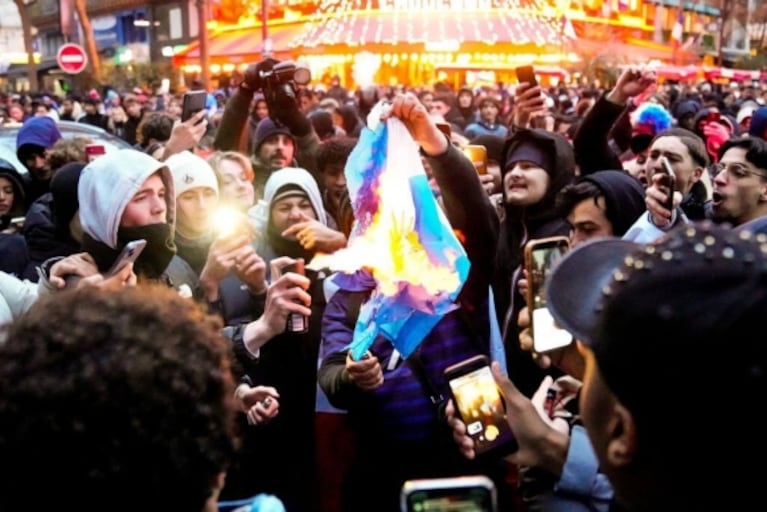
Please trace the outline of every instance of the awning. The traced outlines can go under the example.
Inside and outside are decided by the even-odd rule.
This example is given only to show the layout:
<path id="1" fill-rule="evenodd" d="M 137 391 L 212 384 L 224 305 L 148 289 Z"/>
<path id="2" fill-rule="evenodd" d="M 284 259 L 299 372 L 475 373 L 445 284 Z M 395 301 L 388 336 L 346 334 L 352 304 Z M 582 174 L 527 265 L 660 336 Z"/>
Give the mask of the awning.
<path id="1" fill-rule="evenodd" d="M 670 62 L 675 59 L 679 62 L 684 63 L 701 62 L 699 56 L 679 47 L 676 51 L 670 46 L 636 39 L 629 39 L 625 41 L 604 41 L 585 38 L 581 38 L 572 43 L 572 51 L 588 57 L 605 56 L 614 59 L 618 64 L 641 63 L 652 61 Z"/>
<path id="2" fill-rule="evenodd" d="M 351 11 L 322 16 L 308 23 L 308 29 L 294 41 L 293 47 L 307 49 L 340 46 L 347 48 L 360 47 L 369 48 L 376 45 L 420 45 L 424 51 L 457 51 L 472 43 L 483 43 L 489 46 L 504 44 L 517 46 L 532 45 L 539 47 L 547 45 L 560 45 L 564 39 L 569 41 L 561 21 L 507 9 L 461 10 L 430 11 L 405 10 L 389 12 L 381 11 Z"/>
<path id="3" fill-rule="evenodd" d="M 228 29 L 208 35 L 208 51 L 210 64 L 238 64 L 256 62 L 262 58 L 262 52 L 261 27 L 257 25 L 251 27 Z M 289 50 L 288 46 L 303 28 L 302 23 L 282 26 L 269 26 L 268 36 L 274 53 L 278 57 Z M 195 41 L 181 51 L 174 55 L 172 59 L 175 66 L 200 64 L 200 56 L 199 41 Z"/>

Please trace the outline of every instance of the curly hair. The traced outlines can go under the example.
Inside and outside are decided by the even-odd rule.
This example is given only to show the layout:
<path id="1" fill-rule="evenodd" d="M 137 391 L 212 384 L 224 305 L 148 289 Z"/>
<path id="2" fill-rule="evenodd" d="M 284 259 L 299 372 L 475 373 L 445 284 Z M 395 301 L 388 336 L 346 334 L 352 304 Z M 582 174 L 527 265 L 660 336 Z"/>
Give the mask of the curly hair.
<path id="1" fill-rule="evenodd" d="M 199 512 L 212 494 L 215 478 L 227 468 L 238 444 L 234 426 L 236 410 L 233 397 L 234 383 L 227 341 L 222 337 L 220 321 L 206 314 L 199 306 L 166 287 L 147 285 L 109 293 L 92 287 L 43 297 L 9 329 L 7 342 L 0 347 L 0 510 L 21 510 L 30 507 L 40 510 L 67 509 L 87 511 L 185 510 Z"/>
<path id="2" fill-rule="evenodd" d="M 64 138 L 60 139 L 56 142 L 47 156 L 47 159 L 51 169 L 55 171 L 69 163 L 76 162 L 87 162 L 86 145 L 93 143 L 92 139 L 84 137 L 75 137 L 73 138 Z"/>
<path id="3" fill-rule="evenodd" d="M 142 148 L 147 148 L 152 141 L 162 143 L 167 142 L 170 138 L 174 122 L 173 117 L 165 113 L 153 112 L 149 112 L 144 115 L 139 123 L 136 133 L 136 137 L 139 144 Z"/>

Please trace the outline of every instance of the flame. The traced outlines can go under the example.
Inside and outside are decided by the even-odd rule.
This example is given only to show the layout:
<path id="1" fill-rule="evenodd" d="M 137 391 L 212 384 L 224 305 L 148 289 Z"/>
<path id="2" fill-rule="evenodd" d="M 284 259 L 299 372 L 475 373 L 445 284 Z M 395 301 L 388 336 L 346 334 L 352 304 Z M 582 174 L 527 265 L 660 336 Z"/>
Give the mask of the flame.
<path id="1" fill-rule="evenodd" d="M 404 199 L 401 182 L 383 172 L 375 193 L 379 207 L 366 227 L 357 222 L 347 247 L 331 255 L 323 254 L 316 256 L 309 265 L 313 268 L 327 268 L 348 273 L 364 268 L 370 270 L 378 283 L 380 292 L 388 296 L 394 296 L 400 290 L 400 284 L 421 285 L 430 296 L 454 291 L 462 284 L 455 263 L 460 255 L 451 249 L 442 250 L 442 261 L 432 261 L 415 227 L 415 218 L 386 208 L 382 205 L 401 203 Z"/>

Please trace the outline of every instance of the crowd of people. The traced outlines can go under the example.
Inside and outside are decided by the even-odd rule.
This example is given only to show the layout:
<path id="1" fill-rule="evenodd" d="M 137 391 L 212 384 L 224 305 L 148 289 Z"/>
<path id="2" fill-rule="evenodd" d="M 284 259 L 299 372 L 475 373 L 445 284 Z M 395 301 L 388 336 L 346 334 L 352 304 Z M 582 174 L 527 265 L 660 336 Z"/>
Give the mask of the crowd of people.
<path id="1" fill-rule="evenodd" d="M 767 90 L 751 83 L 732 86 L 661 84 L 651 68 L 628 67 L 608 90 L 523 83 L 507 87 L 364 88 L 352 93 L 335 81 L 327 90 L 264 91 L 258 78 L 274 61 L 252 64 L 237 86 L 210 94 L 205 109 L 182 122 L 181 96 L 93 90 L 80 97 L 0 97 L 1 116 L 20 125 L 15 152 L 25 171 L 0 160 L 0 510 L 70 506 L 79 510 L 211 510 L 255 496 L 251 511 L 396 511 L 405 480 L 479 474 L 492 478 L 500 511 L 706 510 L 743 507 L 757 499 L 759 472 L 746 469 L 767 447 L 738 397 L 762 394 L 767 370 L 759 319 L 767 305 Z M 348 353 L 361 307 L 378 288 L 370 268 L 347 274 L 294 266 L 343 249 L 358 234 L 344 168 L 378 102 L 389 102 L 384 118 L 398 118 L 416 142 L 434 196 L 472 264 L 453 310 L 440 319 L 406 360 L 382 334 L 360 360 Z M 519 449 L 507 457 L 478 456 L 444 380 L 444 369 L 479 354 L 489 357 Z M 561 234 L 572 246 L 547 280 L 549 308 L 557 323 L 574 335 L 571 344 L 543 354 L 533 351 L 524 257 L 526 243 Z M 122 138 L 132 146 L 89 159 L 86 139 L 61 137 L 58 119 L 94 124 Z M 467 144 L 486 147 L 485 174 L 462 151 Z M 135 261 L 114 267 L 127 243 L 146 240 Z M 306 317 L 307 329 L 288 329 L 290 315 Z"/>

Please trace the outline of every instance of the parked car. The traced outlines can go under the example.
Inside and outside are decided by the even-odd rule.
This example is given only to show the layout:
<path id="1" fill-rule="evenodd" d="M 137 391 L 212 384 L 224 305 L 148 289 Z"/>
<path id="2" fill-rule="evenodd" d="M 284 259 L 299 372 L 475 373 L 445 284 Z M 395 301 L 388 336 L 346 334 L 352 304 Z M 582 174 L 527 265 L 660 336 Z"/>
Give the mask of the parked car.
<path id="1" fill-rule="evenodd" d="M 79 123 L 71 121 L 58 121 L 57 124 L 63 137 L 68 138 L 73 138 L 80 137 L 92 139 L 95 143 L 99 143 L 104 145 L 107 152 L 117 149 L 132 147 L 129 143 L 118 137 L 98 127 L 83 123 Z M 16 156 L 16 138 L 21 124 L 16 124 L 12 125 L 0 125 L 0 158 L 8 161 L 21 173 L 25 173 L 26 169 Z"/>

